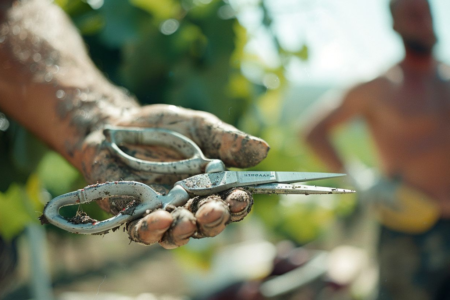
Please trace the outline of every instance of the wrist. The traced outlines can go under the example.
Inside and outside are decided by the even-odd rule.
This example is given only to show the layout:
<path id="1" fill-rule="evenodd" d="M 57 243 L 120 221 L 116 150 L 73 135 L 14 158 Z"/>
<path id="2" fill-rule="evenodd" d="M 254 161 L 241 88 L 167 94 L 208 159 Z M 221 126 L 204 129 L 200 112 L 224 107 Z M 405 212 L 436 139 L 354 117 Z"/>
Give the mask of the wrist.
<path id="1" fill-rule="evenodd" d="M 130 96 L 118 88 L 111 85 L 108 92 L 99 88 L 93 89 L 61 89 L 57 91 L 58 96 L 63 96 L 58 108 L 59 117 L 69 123 L 68 132 L 63 142 L 62 154 L 79 170 L 84 172 L 82 163 L 89 163 L 94 161 L 90 157 L 95 155 L 95 147 L 100 147 L 103 140 L 102 130 L 108 125 L 116 125 L 122 120 L 128 118 L 139 110 L 139 104 Z M 90 150 L 86 151 L 87 146 Z"/>
<path id="2" fill-rule="evenodd" d="M 58 112 L 63 119 L 68 115 L 71 125 L 81 134 L 81 138 L 84 138 L 92 132 L 103 128 L 107 125 L 114 124 L 119 120 L 127 117 L 138 110 L 140 106 L 135 99 L 118 88 L 108 84 L 108 87 L 104 88 L 97 87 L 93 88 L 81 88 L 61 89 L 56 92 L 57 98 L 62 98 L 58 108 Z"/>

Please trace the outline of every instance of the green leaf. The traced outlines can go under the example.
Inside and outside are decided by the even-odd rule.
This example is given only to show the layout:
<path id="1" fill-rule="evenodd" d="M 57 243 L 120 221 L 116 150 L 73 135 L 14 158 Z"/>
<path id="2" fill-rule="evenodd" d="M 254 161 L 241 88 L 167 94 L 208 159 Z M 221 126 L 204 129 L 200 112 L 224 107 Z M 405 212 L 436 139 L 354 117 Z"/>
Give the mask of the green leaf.
<path id="1" fill-rule="evenodd" d="M 38 167 L 37 171 L 40 179 L 41 179 L 44 186 L 50 193 L 54 195 L 58 195 L 63 194 L 69 192 L 73 189 L 74 182 L 76 182 L 79 177 L 79 172 L 62 157 L 58 154 L 54 152 L 49 152 L 43 159 Z"/>
<path id="2" fill-rule="evenodd" d="M 39 139 L 22 126 L 17 126 L 13 135 L 13 160 L 16 168 L 17 168 L 23 172 L 27 172 L 29 175 L 33 172 L 48 149 Z"/>
<path id="3" fill-rule="evenodd" d="M 96 12 L 92 11 L 92 12 L 87 13 L 75 19 L 74 21 L 79 30 L 80 30 L 81 34 L 86 35 L 93 35 L 101 31 L 102 29 L 105 25 L 105 21 L 103 17 L 103 16 Z"/>
<path id="4" fill-rule="evenodd" d="M 89 4 L 85 1 L 79 0 L 55 0 L 55 4 L 59 5 L 64 11 L 72 16 L 76 16 L 81 15 L 87 12 L 92 11 L 92 9 Z"/>
<path id="5" fill-rule="evenodd" d="M 105 45 L 111 48 L 120 48 L 125 44 L 137 39 L 139 32 L 142 18 L 145 13 L 130 4 L 129 2 L 121 0 L 109 0 L 104 2 L 104 5 L 99 10 L 105 22 L 105 26 L 100 33 L 100 38 Z"/>
<path id="6" fill-rule="evenodd" d="M 10 240 L 24 229 L 26 225 L 33 221 L 33 218 L 29 215 L 28 210 L 24 201 L 25 194 L 23 189 L 20 185 L 16 184 L 12 184 L 9 188 L 6 193 L 0 193 L 0 235 L 6 240 Z"/>
<path id="7" fill-rule="evenodd" d="M 165 19 L 173 18 L 180 14 L 181 7 L 179 1 L 167 0 L 162 1 L 160 0 L 130 0 L 131 4 L 147 12 L 157 19 L 161 21 Z"/>
<path id="8" fill-rule="evenodd" d="M 301 49 L 297 52 L 293 54 L 303 61 L 307 61 L 309 57 L 309 49 L 307 45 L 303 45 Z"/>
<path id="9" fill-rule="evenodd" d="M 186 268 L 184 269 L 191 270 L 197 270 L 206 272 L 206 271 L 210 270 L 212 261 L 214 254 L 214 247 L 207 247 L 203 249 L 199 249 L 195 250 L 189 247 L 181 247 L 174 250 L 174 253 L 180 264 Z"/>
<path id="10" fill-rule="evenodd" d="M 43 190 L 41 182 L 37 174 L 32 174 L 29 178 L 26 184 L 25 190 L 26 190 L 28 209 L 31 214 L 31 217 L 35 217 L 36 212 L 42 212 L 44 207 L 44 202 L 42 198 Z"/>

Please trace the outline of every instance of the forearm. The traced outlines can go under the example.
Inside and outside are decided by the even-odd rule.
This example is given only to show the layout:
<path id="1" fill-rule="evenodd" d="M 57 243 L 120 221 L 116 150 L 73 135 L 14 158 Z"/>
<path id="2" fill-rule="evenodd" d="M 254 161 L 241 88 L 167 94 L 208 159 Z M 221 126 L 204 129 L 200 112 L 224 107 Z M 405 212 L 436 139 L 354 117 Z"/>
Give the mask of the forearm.
<path id="1" fill-rule="evenodd" d="M 319 157 L 326 165 L 331 171 L 336 172 L 343 172 L 345 168 L 343 163 L 341 159 L 330 140 L 329 135 L 327 131 L 320 128 L 316 128 L 309 132 L 306 136 L 306 140 L 308 144 L 313 150 L 315 155 Z"/>
<path id="2" fill-rule="evenodd" d="M 59 8 L 45 1 L 36 0 L 1 8 L 0 47 L 0 109 L 25 126 L 66 158 L 79 169 L 80 167 L 81 145 L 88 134 L 139 106 L 135 101 L 105 79 L 95 67 L 89 58 L 79 35 L 65 15 Z"/>

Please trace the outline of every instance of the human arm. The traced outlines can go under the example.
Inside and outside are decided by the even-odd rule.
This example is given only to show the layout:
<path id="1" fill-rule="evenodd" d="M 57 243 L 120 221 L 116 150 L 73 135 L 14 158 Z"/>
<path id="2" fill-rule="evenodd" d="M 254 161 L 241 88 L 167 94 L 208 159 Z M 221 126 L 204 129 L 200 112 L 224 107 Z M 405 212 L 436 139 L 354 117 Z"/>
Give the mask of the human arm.
<path id="1" fill-rule="evenodd" d="M 137 180 L 147 183 L 172 183 L 180 177 L 141 172 L 128 168 L 110 154 L 104 145 L 105 138 L 102 131 L 106 125 L 166 128 L 182 133 L 196 142 L 203 150 L 207 156 L 221 158 L 228 166 L 247 167 L 256 164 L 265 157 L 269 148 L 265 142 L 241 132 L 210 114 L 164 105 L 140 107 L 136 101 L 126 93 L 106 80 L 90 60 L 80 37 L 66 16 L 60 9 L 46 1 L 33 0 L 25 2 L 1 1 L 0 27 L 0 109 L 22 124 L 62 155 L 81 172 L 89 183 L 119 180 Z M 133 223 L 128 228 L 132 239 L 147 244 L 159 241 L 167 248 L 175 247 L 187 242 L 189 237 L 199 228 L 210 227 L 201 234 L 205 236 L 218 234 L 228 222 L 243 219 L 251 206 L 251 196 L 241 191 L 235 191 L 228 195 L 223 195 L 223 199 L 203 199 L 199 205 L 192 205 L 192 201 L 188 203 L 188 209 L 170 213 L 166 211 L 158 210 Z M 136 149 L 140 155 L 160 161 L 173 159 L 173 154 L 158 148 Z M 119 205 L 117 199 L 103 199 L 100 203 L 101 207 L 113 213 Z"/>
<path id="2" fill-rule="evenodd" d="M 331 135 L 334 129 L 356 116 L 362 116 L 366 115 L 369 102 L 367 91 L 372 83 L 367 83 L 355 87 L 346 92 L 342 98 L 323 99 L 327 102 L 321 102 L 315 108 L 311 115 L 308 117 L 310 121 L 307 125 L 305 130 L 301 132 L 301 138 L 304 138 L 315 154 L 334 172 L 345 172 L 344 164 L 337 151 L 332 143 Z"/>

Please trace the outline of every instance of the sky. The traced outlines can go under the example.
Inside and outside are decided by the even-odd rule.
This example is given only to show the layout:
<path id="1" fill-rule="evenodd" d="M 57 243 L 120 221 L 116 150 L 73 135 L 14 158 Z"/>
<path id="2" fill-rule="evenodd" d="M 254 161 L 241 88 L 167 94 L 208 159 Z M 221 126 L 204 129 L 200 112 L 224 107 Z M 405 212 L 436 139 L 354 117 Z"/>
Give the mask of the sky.
<path id="1" fill-rule="evenodd" d="M 354 82 L 367 80 L 382 72 L 402 58 L 403 50 L 400 39 L 392 30 L 392 23 L 388 7 L 388 0 L 265 0 L 273 19 L 272 29 L 285 49 L 292 51 L 298 51 L 305 44 L 309 50 L 309 59 L 305 62 L 295 58 L 287 64 L 287 77 L 292 83 L 303 84 L 310 84 L 345 85 Z M 248 52 L 255 52 L 264 58 L 267 64 L 274 66 L 280 62 L 275 55 L 268 35 L 259 24 L 262 16 L 261 11 L 248 7 L 240 10 L 239 19 L 253 37 L 247 48 Z M 444 62 L 450 63 L 450 0 L 430 0 L 434 17 L 435 27 L 439 40 L 436 50 L 437 57 Z M 256 0 L 244 0 L 248 3 L 257 3 Z"/>

